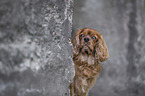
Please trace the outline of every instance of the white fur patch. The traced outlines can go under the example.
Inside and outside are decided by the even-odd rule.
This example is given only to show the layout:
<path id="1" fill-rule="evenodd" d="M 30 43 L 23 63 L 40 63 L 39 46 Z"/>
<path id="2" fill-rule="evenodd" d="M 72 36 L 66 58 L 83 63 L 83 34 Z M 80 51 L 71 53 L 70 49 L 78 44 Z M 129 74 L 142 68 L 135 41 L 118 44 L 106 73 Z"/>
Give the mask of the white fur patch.
<path id="1" fill-rule="evenodd" d="M 85 87 L 83 87 L 88 85 L 86 79 L 84 79 L 83 78 L 82 83 L 84 86 L 82 86 L 82 92 L 85 93 Z"/>
<path id="2" fill-rule="evenodd" d="M 82 55 L 81 58 L 82 56 L 81 60 L 83 61 L 87 61 L 87 55 Z"/>
<path id="3" fill-rule="evenodd" d="M 91 56 L 89 56 L 88 60 L 88 64 L 91 65 L 95 64 L 94 63 L 94 58 Z"/>
<path id="4" fill-rule="evenodd" d="M 88 86 L 87 85 L 87 83 L 86 79 L 82 79 L 83 86 L 84 85 Z"/>
<path id="5" fill-rule="evenodd" d="M 85 93 L 84 87 L 82 87 L 82 92 Z"/>

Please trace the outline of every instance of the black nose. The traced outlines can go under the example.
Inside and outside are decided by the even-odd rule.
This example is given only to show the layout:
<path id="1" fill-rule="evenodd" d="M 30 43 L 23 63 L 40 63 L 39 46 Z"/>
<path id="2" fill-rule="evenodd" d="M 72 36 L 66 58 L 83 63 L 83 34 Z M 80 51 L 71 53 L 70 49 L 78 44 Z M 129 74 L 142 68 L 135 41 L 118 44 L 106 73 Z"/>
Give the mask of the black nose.
<path id="1" fill-rule="evenodd" d="M 87 42 L 89 41 L 89 38 L 85 37 L 87 38 L 84 38 L 84 41 Z"/>

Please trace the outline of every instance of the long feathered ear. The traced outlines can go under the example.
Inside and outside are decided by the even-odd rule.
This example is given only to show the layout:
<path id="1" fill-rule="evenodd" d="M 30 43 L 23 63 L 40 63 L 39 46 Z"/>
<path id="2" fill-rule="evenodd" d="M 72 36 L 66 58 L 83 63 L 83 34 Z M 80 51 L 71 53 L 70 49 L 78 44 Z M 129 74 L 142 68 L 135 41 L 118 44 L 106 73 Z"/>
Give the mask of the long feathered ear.
<path id="1" fill-rule="evenodd" d="M 79 54 L 80 44 L 79 33 L 80 35 L 81 30 L 79 30 L 74 34 L 76 35 L 72 38 L 71 42 L 73 45 L 73 52 L 75 55 Z"/>
<path id="2" fill-rule="evenodd" d="M 95 55 L 95 59 L 101 62 L 103 62 L 107 60 L 109 56 L 108 49 L 102 36 L 103 35 L 98 36 L 100 37 L 97 44 L 96 45 L 95 52 L 96 50 Z"/>

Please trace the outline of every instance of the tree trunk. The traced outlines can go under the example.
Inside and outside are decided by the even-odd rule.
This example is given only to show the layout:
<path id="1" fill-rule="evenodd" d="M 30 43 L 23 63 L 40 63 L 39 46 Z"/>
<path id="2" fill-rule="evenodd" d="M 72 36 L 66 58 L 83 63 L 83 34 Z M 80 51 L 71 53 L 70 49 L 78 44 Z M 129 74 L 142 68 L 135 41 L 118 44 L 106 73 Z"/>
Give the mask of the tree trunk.
<path id="1" fill-rule="evenodd" d="M 72 47 L 69 42 L 71 36 L 72 18 L 72 12 L 73 0 L 0 0 L 0 96 L 68 96 L 69 92 L 69 84 L 72 79 L 74 74 L 73 70 L 72 55 Z"/>

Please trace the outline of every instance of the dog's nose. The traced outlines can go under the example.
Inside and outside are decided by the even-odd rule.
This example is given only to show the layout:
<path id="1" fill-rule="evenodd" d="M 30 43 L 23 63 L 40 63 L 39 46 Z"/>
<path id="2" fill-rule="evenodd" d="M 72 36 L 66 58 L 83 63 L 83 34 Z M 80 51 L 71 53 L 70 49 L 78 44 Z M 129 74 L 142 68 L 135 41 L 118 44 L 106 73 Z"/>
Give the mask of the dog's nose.
<path id="1" fill-rule="evenodd" d="M 84 38 L 84 41 L 87 42 L 89 41 L 89 38 L 85 37 L 87 38 Z"/>

